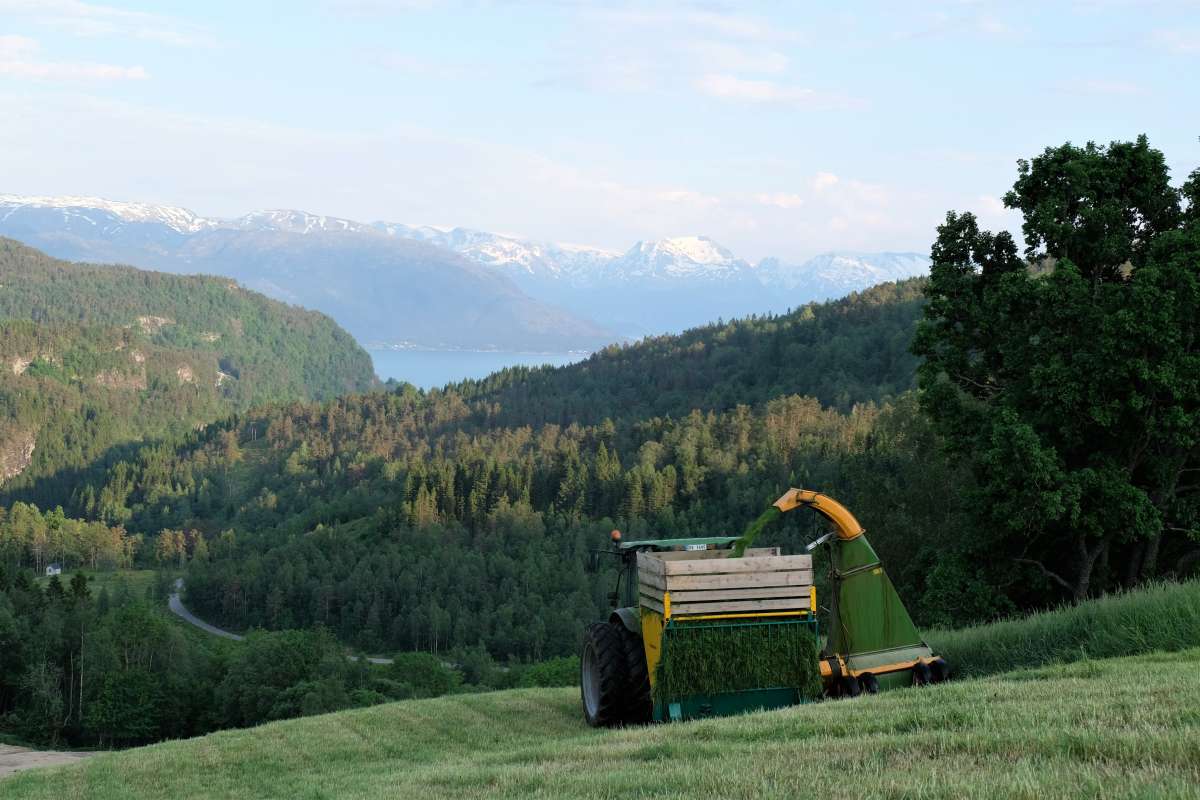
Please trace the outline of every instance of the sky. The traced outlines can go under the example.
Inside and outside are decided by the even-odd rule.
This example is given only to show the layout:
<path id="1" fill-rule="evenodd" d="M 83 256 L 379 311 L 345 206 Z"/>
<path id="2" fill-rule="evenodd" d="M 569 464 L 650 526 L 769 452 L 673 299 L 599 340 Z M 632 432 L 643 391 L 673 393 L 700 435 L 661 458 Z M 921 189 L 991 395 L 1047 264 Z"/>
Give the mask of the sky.
<path id="1" fill-rule="evenodd" d="M 1019 221 L 999 200 L 1016 177 L 1016 162 L 1059 143 L 1132 139 L 1142 132 L 1165 153 L 1177 181 L 1200 165 L 1200 0 L 1039 2 L 641 2 L 586 0 L 327 0 L 276 2 L 91 3 L 80 0 L 0 0 L 0 193 L 91 196 L 184 206 L 202 215 L 232 217 L 263 208 L 291 208 L 354 219 L 454 226 L 624 250 L 640 239 L 708 235 L 742 257 L 798 260 L 829 250 L 926 252 L 947 210 L 973 211 L 987 227 L 1019 231 Z"/>

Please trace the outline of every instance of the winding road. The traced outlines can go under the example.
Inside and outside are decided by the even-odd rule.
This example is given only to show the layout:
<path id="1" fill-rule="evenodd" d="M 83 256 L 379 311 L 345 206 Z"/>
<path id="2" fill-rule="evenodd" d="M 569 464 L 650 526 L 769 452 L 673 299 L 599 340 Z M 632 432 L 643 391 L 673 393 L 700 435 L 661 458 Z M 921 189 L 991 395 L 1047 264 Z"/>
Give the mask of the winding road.
<path id="1" fill-rule="evenodd" d="M 205 622 L 194 615 L 183 605 L 180 596 L 184 581 L 180 578 L 175 580 L 175 591 L 168 598 L 168 604 L 170 611 L 194 626 L 214 635 L 238 641 L 242 641 L 245 637 L 222 629 Z"/>
<path id="2" fill-rule="evenodd" d="M 238 641 L 244 640 L 244 636 L 219 628 L 204 621 L 192 614 L 183 604 L 180 598 L 180 594 L 183 588 L 183 578 L 175 580 L 175 591 L 168 596 L 168 606 L 170 611 L 192 625 L 210 634 Z M 366 659 L 370 664 L 385 665 L 393 663 L 393 659 L 388 658 L 367 656 Z M 346 656 L 351 660 L 357 660 L 361 657 L 350 653 Z"/>

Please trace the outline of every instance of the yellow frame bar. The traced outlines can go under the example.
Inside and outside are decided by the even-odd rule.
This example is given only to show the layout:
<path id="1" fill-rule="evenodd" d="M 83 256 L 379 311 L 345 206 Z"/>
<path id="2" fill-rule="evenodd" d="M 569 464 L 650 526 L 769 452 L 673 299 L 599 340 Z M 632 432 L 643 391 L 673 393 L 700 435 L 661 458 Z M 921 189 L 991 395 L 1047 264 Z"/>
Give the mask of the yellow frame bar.
<path id="1" fill-rule="evenodd" d="M 730 614 L 700 615 L 696 616 L 686 615 L 675 619 L 694 620 L 719 619 L 734 619 L 768 617 L 797 616 L 809 616 L 810 612 L 803 610 L 799 611 L 765 612 Z"/>

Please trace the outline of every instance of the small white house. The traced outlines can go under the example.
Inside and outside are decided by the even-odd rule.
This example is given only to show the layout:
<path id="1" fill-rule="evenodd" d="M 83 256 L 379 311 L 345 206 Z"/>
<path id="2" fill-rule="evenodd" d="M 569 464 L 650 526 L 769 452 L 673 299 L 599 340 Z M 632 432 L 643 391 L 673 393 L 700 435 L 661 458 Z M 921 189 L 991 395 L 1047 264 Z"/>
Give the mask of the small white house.
<path id="1" fill-rule="evenodd" d="M 58 563 L 51 563 L 46 568 L 45 572 L 46 576 L 56 576 L 62 574 L 62 566 Z"/>

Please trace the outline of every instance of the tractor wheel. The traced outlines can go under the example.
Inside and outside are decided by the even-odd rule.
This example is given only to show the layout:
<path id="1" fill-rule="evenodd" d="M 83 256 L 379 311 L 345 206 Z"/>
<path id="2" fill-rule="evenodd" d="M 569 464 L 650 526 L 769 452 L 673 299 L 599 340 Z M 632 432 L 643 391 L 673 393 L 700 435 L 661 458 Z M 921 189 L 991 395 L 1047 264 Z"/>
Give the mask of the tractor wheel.
<path id="1" fill-rule="evenodd" d="M 585 632 L 581 653 L 580 674 L 581 698 L 587 723 L 594 727 L 605 727 L 621 724 L 629 699 L 629 687 L 627 661 L 623 639 L 621 634 L 624 629 L 620 623 L 601 622 L 590 625 Z"/>
<path id="2" fill-rule="evenodd" d="M 912 669 L 913 683 L 914 686 L 925 686 L 931 683 L 932 677 L 930 666 L 926 663 L 922 662 L 918 662 Z"/>
<path id="3" fill-rule="evenodd" d="M 879 690 L 879 683 L 877 677 L 870 673 L 865 673 L 859 676 L 859 681 L 864 692 L 868 694 L 877 694 Z"/>
<path id="4" fill-rule="evenodd" d="M 629 630 L 622 624 L 617 623 L 625 657 L 625 674 L 627 681 L 627 703 L 622 715 L 624 723 L 641 724 L 651 722 L 653 710 L 648 670 L 644 646 L 642 638 Z"/>
<path id="5" fill-rule="evenodd" d="M 949 677 L 950 670 L 948 664 L 944 659 L 938 658 L 930 663 L 931 676 L 933 683 L 940 683 L 946 681 Z"/>
<path id="6" fill-rule="evenodd" d="M 862 692 L 862 687 L 858 678 L 852 675 L 845 675 L 840 679 L 841 687 L 841 693 L 843 697 L 854 698 L 859 697 Z"/>

